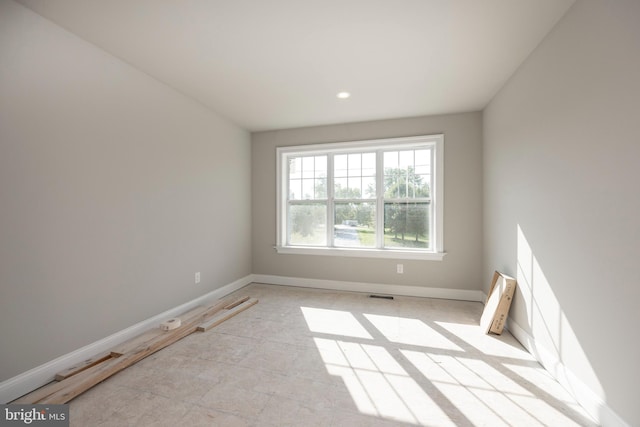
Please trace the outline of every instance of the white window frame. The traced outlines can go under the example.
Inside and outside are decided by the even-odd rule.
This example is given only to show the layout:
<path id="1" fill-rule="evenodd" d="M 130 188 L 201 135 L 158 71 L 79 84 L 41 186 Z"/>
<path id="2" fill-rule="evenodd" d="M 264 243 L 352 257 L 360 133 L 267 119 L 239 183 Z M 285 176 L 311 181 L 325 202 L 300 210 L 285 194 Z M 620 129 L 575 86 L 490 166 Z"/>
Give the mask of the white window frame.
<path id="1" fill-rule="evenodd" d="M 445 254 L 444 247 L 444 193 L 444 134 L 418 136 L 334 143 L 276 147 L 277 203 L 277 236 L 275 249 L 282 254 L 294 254 L 404 259 L 435 260 L 442 260 Z M 402 248 L 354 248 L 319 246 L 294 246 L 286 244 L 287 220 L 287 199 L 288 171 L 286 166 L 288 157 L 347 153 L 368 150 L 380 151 L 386 150 L 419 149 L 417 148 L 428 147 L 433 150 L 431 201 L 433 205 L 430 239 L 434 239 L 430 249 Z M 377 174 L 377 216 L 384 215 L 382 188 L 381 161 L 378 161 Z M 328 190 L 333 186 L 333 180 L 327 177 L 328 198 L 332 199 L 328 204 L 333 204 L 332 191 Z M 329 219 L 327 227 L 334 222 Z M 328 171 L 328 176 L 333 173 Z"/>

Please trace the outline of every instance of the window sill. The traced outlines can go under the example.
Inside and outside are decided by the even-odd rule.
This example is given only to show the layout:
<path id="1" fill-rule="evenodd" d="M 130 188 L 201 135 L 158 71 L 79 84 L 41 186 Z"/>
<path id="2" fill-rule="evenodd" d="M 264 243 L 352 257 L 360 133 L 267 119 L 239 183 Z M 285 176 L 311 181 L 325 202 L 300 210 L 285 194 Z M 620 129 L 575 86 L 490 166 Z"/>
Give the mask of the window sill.
<path id="1" fill-rule="evenodd" d="M 330 256 L 353 257 L 369 258 L 392 259 L 420 260 L 441 261 L 447 252 L 430 252 L 405 250 L 385 249 L 339 248 L 310 247 L 290 246 L 275 246 L 277 253 L 282 254 L 309 255 Z"/>

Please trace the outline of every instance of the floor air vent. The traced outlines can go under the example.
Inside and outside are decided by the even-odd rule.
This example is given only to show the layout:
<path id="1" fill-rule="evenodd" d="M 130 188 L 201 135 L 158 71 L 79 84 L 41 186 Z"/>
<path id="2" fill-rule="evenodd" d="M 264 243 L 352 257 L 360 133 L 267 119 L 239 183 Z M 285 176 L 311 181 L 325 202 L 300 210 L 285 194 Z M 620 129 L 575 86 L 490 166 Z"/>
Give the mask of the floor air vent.
<path id="1" fill-rule="evenodd" d="M 380 295 L 372 294 L 368 297 L 372 298 L 385 299 L 392 300 L 395 298 L 392 296 L 384 295 Z"/>

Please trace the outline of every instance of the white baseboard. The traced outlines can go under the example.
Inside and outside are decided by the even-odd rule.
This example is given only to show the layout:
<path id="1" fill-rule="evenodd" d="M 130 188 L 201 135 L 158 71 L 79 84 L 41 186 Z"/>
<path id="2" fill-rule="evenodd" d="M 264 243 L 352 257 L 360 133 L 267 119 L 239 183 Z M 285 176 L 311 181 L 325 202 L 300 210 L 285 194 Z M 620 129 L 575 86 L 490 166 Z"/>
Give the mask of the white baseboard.
<path id="1" fill-rule="evenodd" d="M 121 343 L 138 335 L 147 330 L 157 326 L 161 322 L 169 318 L 175 317 L 197 306 L 223 297 L 253 282 L 252 274 L 242 278 L 188 302 L 159 314 L 93 343 L 71 352 L 0 383 L 0 402 L 5 403 L 12 401 L 25 394 L 54 380 L 55 374 L 95 355 L 109 350 Z"/>
<path id="2" fill-rule="evenodd" d="M 257 274 L 253 274 L 253 282 L 277 285 L 291 286 L 322 289 L 392 295 L 434 298 L 458 300 L 480 302 L 484 302 L 484 293 L 479 290 L 469 290 L 457 289 L 435 288 L 413 286 L 339 281 L 318 279 L 298 278 L 280 276 Z"/>
<path id="3" fill-rule="evenodd" d="M 535 339 L 510 318 L 508 318 L 506 326 L 511 333 L 540 363 L 576 400 L 595 421 L 600 425 L 604 427 L 632 427 L 612 410 L 600 396 L 585 384 L 554 355 L 548 350 L 541 345 L 537 345 Z"/>

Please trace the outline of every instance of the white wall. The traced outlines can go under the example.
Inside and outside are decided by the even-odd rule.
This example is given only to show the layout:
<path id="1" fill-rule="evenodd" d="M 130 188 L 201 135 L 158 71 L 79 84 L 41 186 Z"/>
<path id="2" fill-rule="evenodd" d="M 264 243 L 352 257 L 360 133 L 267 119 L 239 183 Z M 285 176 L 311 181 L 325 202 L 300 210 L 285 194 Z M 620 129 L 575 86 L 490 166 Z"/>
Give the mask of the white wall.
<path id="1" fill-rule="evenodd" d="M 636 328 L 640 323 L 640 288 L 637 271 L 640 241 L 640 2 L 629 0 L 603 1 L 578 1 L 493 100 L 484 112 L 484 224 L 485 246 L 484 279 L 487 286 L 494 268 L 518 276 L 519 288 L 511 311 L 511 329 L 545 362 L 547 367 L 577 394 L 581 402 L 605 425 L 621 424 L 640 425 L 640 410 L 637 393 L 640 382 L 640 342 Z"/>
<path id="2" fill-rule="evenodd" d="M 173 90 L 12 1 L 0 1 L 0 382 L 251 273 L 250 232 L 250 134 Z M 195 271 L 202 272 L 202 284 L 194 285 Z"/>
<path id="3" fill-rule="evenodd" d="M 418 288 L 436 288 L 448 290 L 476 290 L 478 295 L 481 288 L 482 212 L 482 146 L 481 113 L 472 113 L 367 122 L 252 133 L 253 199 L 253 273 L 257 274 L 345 282 L 353 282 L 409 286 Z M 282 146 L 432 134 L 444 133 L 444 248 L 447 254 L 442 261 L 427 261 L 277 254 L 273 247 L 276 242 L 276 147 Z M 396 274 L 396 265 L 399 261 L 404 264 L 404 275 Z M 412 294 L 429 295 L 424 289 L 420 289 Z"/>

